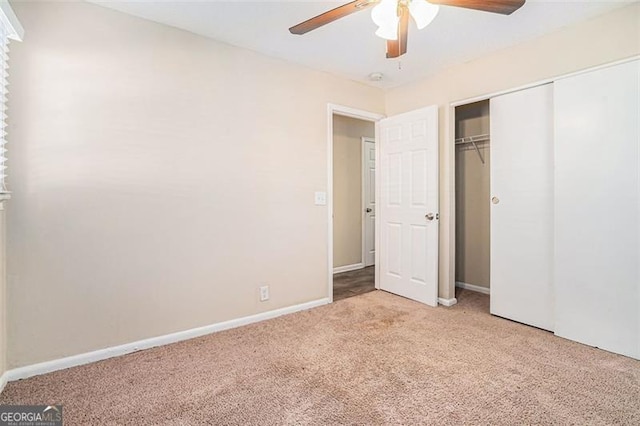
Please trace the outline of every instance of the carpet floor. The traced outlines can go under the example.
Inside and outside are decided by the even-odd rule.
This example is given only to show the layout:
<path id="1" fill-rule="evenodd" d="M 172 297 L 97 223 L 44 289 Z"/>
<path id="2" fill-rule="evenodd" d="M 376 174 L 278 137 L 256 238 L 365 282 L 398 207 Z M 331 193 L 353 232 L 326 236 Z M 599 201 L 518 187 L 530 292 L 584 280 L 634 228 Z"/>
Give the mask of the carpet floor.
<path id="1" fill-rule="evenodd" d="M 207 424 L 233 425 L 418 424 L 448 425 L 477 424 L 487 425 L 542 424 L 585 425 L 640 424 L 640 362 L 553 336 L 549 333 L 489 315 L 487 296 L 461 290 L 458 306 L 431 308 L 378 290 L 326 306 L 219 333 L 8 384 L 0 399 L 1 404 L 63 404 L 65 425 L 136 424 L 188 425 Z"/>

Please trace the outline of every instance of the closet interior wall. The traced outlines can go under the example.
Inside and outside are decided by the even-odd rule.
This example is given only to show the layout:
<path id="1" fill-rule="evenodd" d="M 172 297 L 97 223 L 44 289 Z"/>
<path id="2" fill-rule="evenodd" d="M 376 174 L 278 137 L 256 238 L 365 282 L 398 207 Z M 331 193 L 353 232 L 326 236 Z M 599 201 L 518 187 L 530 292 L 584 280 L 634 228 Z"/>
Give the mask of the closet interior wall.
<path id="1" fill-rule="evenodd" d="M 455 150 L 456 224 L 456 285 L 463 287 L 470 285 L 489 290 L 490 284 L 490 142 L 487 137 L 482 140 L 475 144 L 456 142 Z M 468 138 L 480 135 L 488 135 L 490 131 L 490 115 L 489 100 L 455 107 L 455 137 L 457 142 L 461 138 Z"/>

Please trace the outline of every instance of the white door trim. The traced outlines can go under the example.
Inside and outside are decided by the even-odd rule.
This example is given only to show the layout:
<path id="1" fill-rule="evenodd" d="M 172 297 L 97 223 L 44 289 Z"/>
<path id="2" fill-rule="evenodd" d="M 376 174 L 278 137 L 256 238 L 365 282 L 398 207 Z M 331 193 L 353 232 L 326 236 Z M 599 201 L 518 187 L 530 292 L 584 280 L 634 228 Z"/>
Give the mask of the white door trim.
<path id="1" fill-rule="evenodd" d="M 333 303 L 333 116 L 337 115 L 369 121 L 375 123 L 375 140 L 377 137 L 379 128 L 378 121 L 386 117 L 381 114 L 370 112 L 336 104 L 328 103 L 327 106 L 327 212 L 328 222 L 327 277 L 327 289 L 329 302 Z M 375 282 L 376 288 L 379 288 L 378 278 L 379 274 L 378 267 L 378 251 L 376 251 Z M 376 247 L 379 247 L 378 242 L 378 224 L 376 221 Z M 379 191 L 379 185 L 376 179 L 376 197 L 378 197 Z M 379 161 L 377 150 L 376 152 L 376 169 Z"/>
<path id="2" fill-rule="evenodd" d="M 367 142 L 376 144 L 375 138 L 363 137 L 361 139 L 361 160 L 362 164 L 361 175 L 362 182 L 361 187 L 361 208 L 364 209 L 365 207 L 366 196 L 365 193 L 366 165 L 368 161 L 366 160 L 365 147 Z M 366 220 L 362 220 L 362 264 L 366 266 L 365 256 L 366 258 Z M 376 153 L 376 160 L 377 158 L 377 151 Z M 374 223 L 374 229 L 375 227 L 375 221 Z M 377 160 L 376 165 L 377 167 Z"/>

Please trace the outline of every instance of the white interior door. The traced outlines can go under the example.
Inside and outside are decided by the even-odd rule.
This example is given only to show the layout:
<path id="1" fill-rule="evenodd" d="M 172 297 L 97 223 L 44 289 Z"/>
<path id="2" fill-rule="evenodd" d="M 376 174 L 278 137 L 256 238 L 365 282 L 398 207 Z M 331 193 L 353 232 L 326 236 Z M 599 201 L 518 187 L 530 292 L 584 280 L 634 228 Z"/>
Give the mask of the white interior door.
<path id="1" fill-rule="evenodd" d="M 640 61 L 635 61 L 556 81 L 555 99 L 556 129 L 555 155 L 556 159 L 556 182 L 555 205 L 556 235 L 555 244 L 556 258 L 555 271 L 556 293 L 556 334 L 579 342 L 640 359 L 640 66 Z"/>
<path id="2" fill-rule="evenodd" d="M 438 111 L 436 105 L 400 115 L 387 118 L 380 121 L 380 142 L 379 146 L 380 164 L 379 178 L 381 182 L 378 217 L 380 233 L 379 257 L 380 267 L 380 289 L 437 307 L 438 293 L 438 122 Z"/>
<path id="3" fill-rule="evenodd" d="M 362 138 L 362 152 L 363 158 L 362 165 L 363 175 L 362 177 L 363 187 L 363 260 L 365 268 L 375 264 L 375 217 L 376 213 L 375 202 L 375 177 L 376 169 L 375 165 L 376 153 L 374 140 L 369 138 Z"/>
<path id="4" fill-rule="evenodd" d="M 554 329 L 553 270 L 553 187 L 553 85 L 549 84 L 496 97 L 490 100 L 491 153 L 491 202 L 491 244 L 491 262 L 490 266 L 491 286 L 490 310 L 492 314 L 548 330 Z"/>

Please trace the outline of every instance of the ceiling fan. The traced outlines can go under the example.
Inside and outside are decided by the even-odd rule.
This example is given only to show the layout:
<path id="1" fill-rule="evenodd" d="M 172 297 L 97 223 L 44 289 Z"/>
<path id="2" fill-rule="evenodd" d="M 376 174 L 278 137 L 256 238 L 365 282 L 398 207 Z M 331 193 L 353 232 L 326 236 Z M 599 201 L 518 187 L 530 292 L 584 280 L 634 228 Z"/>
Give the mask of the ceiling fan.
<path id="1" fill-rule="evenodd" d="M 406 53 L 409 21 L 410 17 L 414 19 L 419 29 L 426 27 L 436 16 L 440 5 L 459 7 L 506 15 L 510 15 L 524 5 L 525 0 L 356 0 L 335 8 L 289 28 L 289 31 L 293 34 L 301 35 L 358 11 L 374 6 L 372 10 L 372 18 L 379 27 L 375 34 L 387 40 L 387 58 L 396 58 Z"/>

